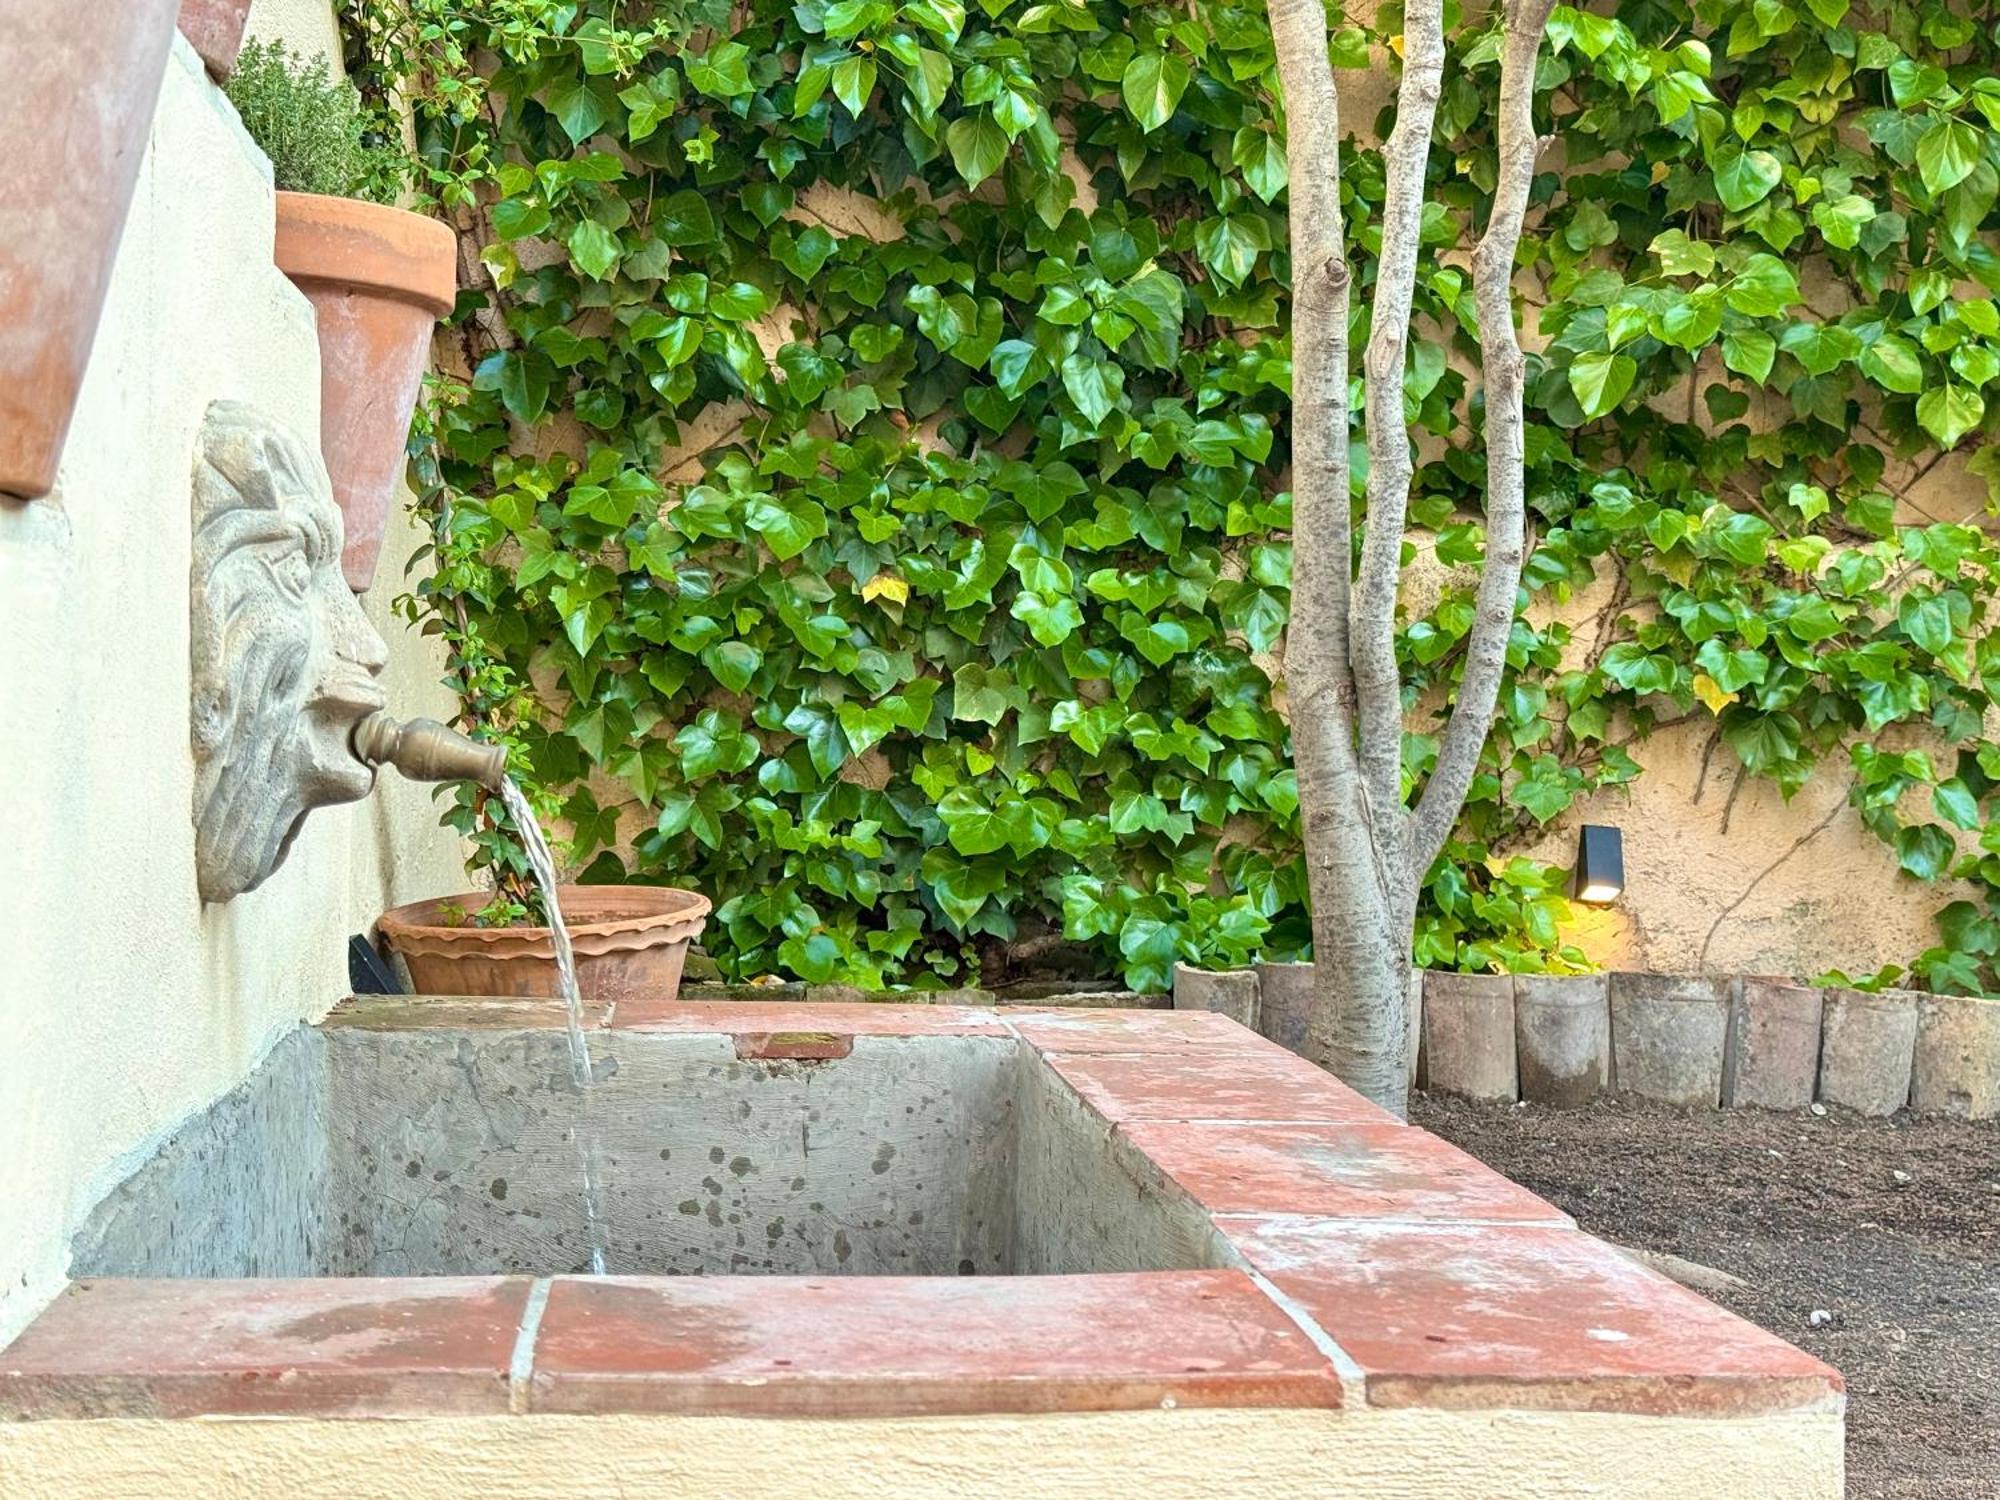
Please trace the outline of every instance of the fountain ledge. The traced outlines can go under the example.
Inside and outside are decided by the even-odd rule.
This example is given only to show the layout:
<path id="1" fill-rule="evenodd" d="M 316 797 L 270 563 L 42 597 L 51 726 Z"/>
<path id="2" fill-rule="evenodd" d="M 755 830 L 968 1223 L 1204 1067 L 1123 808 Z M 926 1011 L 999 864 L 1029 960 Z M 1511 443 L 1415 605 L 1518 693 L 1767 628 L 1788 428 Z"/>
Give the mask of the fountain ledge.
<path id="1" fill-rule="evenodd" d="M 155 1431 L 161 1418 L 500 1420 L 570 1417 L 892 1419 L 1234 1411 L 1280 1415 L 1333 1443 L 1400 1421 L 1451 1464 L 1453 1419 L 1474 1419 L 1481 1478 L 1437 1479 L 1429 1494 L 1479 1493 L 1513 1461 L 1531 1482 L 1546 1438 L 1574 1481 L 1625 1473 L 1651 1451 L 1658 1472 L 1617 1494 L 1726 1494 L 1839 1494 L 1843 1388 L 1838 1372 L 1615 1252 L 1550 1205 L 1438 1138 L 1396 1121 L 1312 1066 L 1212 1012 L 986 1010 L 898 1005 L 627 1005 L 588 1018 L 599 1032 L 725 1040 L 737 1059 L 805 1067 L 910 1040 L 977 1037 L 1013 1043 L 1153 1192 L 1193 1214 L 1208 1239 L 1201 1268 L 1010 1276 L 441 1276 L 82 1280 L 72 1285 L 0 1358 L 0 1478 L 77 1422 Z M 365 998 L 337 1007 L 322 1032 L 560 1030 L 561 1006 L 545 1002 Z"/>

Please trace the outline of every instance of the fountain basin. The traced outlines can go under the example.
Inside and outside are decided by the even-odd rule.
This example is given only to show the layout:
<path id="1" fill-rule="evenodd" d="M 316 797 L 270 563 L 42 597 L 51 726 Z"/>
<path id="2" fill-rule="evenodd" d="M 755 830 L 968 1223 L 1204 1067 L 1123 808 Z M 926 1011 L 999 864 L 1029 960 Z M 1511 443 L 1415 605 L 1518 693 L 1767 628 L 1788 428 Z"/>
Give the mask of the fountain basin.
<path id="1" fill-rule="evenodd" d="M 0 1491 L 53 1495 L 432 1494 L 987 1494 L 1838 1496 L 1843 1402 L 1838 1373 L 1618 1255 L 1542 1201 L 1426 1132 L 1395 1122 L 1309 1065 L 1220 1016 L 1195 1012 L 1046 1012 L 879 1005 L 625 1005 L 591 1014 L 612 1278 L 588 1278 L 570 1128 L 578 1102 L 553 1002 L 357 1000 L 281 1042 L 252 1079 L 184 1126 L 102 1203 L 76 1238 L 72 1286 L 0 1359 Z"/>

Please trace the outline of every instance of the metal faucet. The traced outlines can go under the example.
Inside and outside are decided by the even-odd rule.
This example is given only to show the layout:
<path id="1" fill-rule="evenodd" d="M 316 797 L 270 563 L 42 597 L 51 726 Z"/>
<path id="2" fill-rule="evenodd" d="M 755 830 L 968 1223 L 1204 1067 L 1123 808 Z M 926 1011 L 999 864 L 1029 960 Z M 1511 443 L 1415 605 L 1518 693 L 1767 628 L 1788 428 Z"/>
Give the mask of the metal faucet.
<path id="1" fill-rule="evenodd" d="M 357 722 L 350 741 L 356 755 L 371 766 L 394 765 L 406 778 L 421 781 L 470 780 L 497 792 L 507 772 L 505 747 L 474 741 L 434 720 L 420 717 L 403 723 L 379 710 Z"/>

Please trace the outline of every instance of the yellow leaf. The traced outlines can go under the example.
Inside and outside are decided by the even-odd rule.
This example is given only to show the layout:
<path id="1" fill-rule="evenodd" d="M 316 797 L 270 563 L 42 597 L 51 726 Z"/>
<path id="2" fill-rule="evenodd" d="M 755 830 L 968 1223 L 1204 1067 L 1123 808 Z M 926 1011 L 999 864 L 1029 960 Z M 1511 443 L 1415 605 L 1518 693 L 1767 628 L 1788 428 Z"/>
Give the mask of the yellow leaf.
<path id="1" fill-rule="evenodd" d="M 1735 692 L 1725 692 L 1713 678 L 1705 673 L 1695 673 L 1692 684 L 1694 693 L 1708 708 L 1712 715 L 1719 715 L 1723 708 L 1738 701 L 1740 695 Z"/>
<path id="2" fill-rule="evenodd" d="M 1654 567 L 1673 581 L 1685 587 L 1691 586 L 1697 561 L 1688 549 L 1677 547 L 1664 554 L 1655 552 L 1651 559 Z"/>
<path id="3" fill-rule="evenodd" d="M 909 597 L 909 587 L 906 581 L 899 576 L 887 571 L 878 574 L 863 586 L 861 595 L 865 602 L 885 597 L 899 604 L 906 603 Z"/>
<path id="4" fill-rule="evenodd" d="M 1664 182 L 1669 175 L 1670 167 L 1664 162 L 1655 162 L 1650 171 L 1650 180 L 1652 185 L 1657 186 Z"/>
<path id="5" fill-rule="evenodd" d="M 1405 39 L 1403 34 L 1398 33 L 1390 36 L 1388 40 L 1388 45 L 1398 58 L 1403 58 L 1405 49 Z"/>

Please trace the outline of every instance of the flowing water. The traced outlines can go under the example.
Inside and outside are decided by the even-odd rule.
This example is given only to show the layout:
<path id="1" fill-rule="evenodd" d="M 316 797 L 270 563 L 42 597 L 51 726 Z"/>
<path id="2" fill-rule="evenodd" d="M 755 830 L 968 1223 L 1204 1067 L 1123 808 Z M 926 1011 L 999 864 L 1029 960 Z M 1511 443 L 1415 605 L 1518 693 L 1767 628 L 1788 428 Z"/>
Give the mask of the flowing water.
<path id="1" fill-rule="evenodd" d="M 534 811 L 511 777 L 502 779 L 501 796 L 521 836 L 531 870 L 540 886 L 555 951 L 559 987 L 565 1004 L 567 1036 L 573 1075 L 579 1094 L 579 1116 L 571 1133 L 582 1165 L 582 1206 L 593 1274 L 604 1275 L 607 1269 L 601 1178 L 600 1147 L 590 1108 L 594 1079 L 571 940 L 558 902 L 558 884 L 553 856 Z"/>

